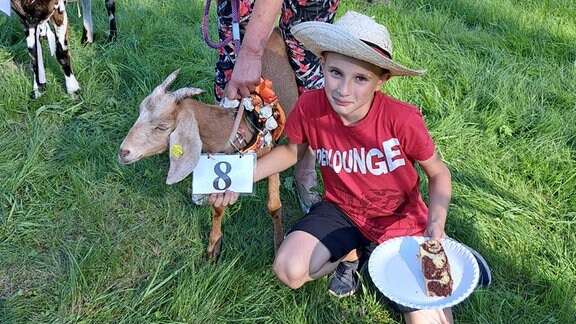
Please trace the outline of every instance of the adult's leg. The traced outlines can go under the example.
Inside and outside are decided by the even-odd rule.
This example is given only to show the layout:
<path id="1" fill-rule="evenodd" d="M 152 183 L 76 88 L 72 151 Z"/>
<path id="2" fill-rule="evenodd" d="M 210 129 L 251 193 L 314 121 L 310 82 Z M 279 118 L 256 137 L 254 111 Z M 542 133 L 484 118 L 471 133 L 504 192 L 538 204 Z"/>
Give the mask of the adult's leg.
<path id="1" fill-rule="evenodd" d="M 293 37 L 289 29 L 300 22 L 311 21 L 320 21 L 332 23 L 339 4 L 339 0 L 311 0 L 303 2 L 296 0 L 287 0 L 283 2 L 282 13 L 279 26 L 286 43 L 287 50 L 291 64 L 295 72 L 296 83 L 300 94 L 307 90 L 319 88 L 323 86 L 323 75 L 320 64 L 319 58 L 305 49 L 303 45 Z M 320 200 L 321 196 L 314 188 L 318 186 L 317 176 L 315 166 L 315 153 L 310 149 L 299 163 L 295 166 L 295 182 L 300 206 L 305 213 L 312 205 Z"/>
<path id="2" fill-rule="evenodd" d="M 335 15 L 339 5 L 340 0 L 309 0 L 304 2 L 296 0 L 287 0 L 283 2 L 282 13 L 279 26 L 286 43 L 289 56 L 291 58 L 290 62 L 295 72 L 296 80 L 299 88 L 299 92 L 302 93 L 307 90 L 321 88 L 323 85 L 323 75 L 318 57 L 306 50 L 302 44 L 296 40 L 289 29 L 300 22 L 315 21 L 333 23 Z"/>

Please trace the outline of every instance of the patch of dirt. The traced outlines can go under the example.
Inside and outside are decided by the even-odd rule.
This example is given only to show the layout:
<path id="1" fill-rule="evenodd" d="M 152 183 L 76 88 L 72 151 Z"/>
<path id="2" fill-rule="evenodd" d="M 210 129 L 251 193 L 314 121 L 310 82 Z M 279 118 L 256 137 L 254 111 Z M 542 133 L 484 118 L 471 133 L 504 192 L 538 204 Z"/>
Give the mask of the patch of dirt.
<path id="1" fill-rule="evenodd" d="M 10 298 L 16 295 L 27 297 L 35 295 L 51 280 L 51 276 L 47 273 L 36 272 L 25 269 L 19 269 L 14 266 L 9 266 L 6 268 L 0 268 L 0 299 L 6 298 Z"/>

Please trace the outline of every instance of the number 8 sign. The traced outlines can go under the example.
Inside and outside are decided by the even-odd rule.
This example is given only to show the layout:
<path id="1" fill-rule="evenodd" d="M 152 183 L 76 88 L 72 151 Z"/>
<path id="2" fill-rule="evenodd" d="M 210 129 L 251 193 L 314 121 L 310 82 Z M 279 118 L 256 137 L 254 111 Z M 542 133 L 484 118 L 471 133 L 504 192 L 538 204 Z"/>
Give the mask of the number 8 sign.
<path id="1" fill-rule="evenodd" d="M 255 154 L 235 154 L 231 155 L 225 154 L 214 154 L 210 155 L 202 154 L 192 176 L 192 194 L 206 194 L 223 192 L 227 190 L 233 191 L 239 193 L 252 193 L 253 189 L 253 171 L 256 159 Z"/>

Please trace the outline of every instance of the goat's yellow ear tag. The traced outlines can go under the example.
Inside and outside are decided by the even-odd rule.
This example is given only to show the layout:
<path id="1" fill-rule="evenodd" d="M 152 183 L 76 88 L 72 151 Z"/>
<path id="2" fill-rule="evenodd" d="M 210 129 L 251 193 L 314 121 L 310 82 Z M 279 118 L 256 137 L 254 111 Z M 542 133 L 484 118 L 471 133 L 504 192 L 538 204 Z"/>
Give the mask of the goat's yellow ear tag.
<path id="1" fill-rule="evenodd" d="M 183 150 L 182 146 L 178 145 L 174 145 L 170 147 L 170 153 L 176 158 L 180 158 L 183 154 Z"/>

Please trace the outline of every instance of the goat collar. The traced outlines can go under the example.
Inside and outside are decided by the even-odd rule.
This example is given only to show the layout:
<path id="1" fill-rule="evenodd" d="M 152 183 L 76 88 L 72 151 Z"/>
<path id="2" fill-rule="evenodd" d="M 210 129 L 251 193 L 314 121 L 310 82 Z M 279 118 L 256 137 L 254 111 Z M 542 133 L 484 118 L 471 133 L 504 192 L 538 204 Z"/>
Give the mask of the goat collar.
<path id="1" fill-rule="evenodd" d="M 282 134 L 286 120 L 285 114 L 279 103 L 276 95 L 272 89 L 272 81 L 262 78 L 260 84 L 256 87 L 255 91 L 249 98 L 245 98 L 238 105 L 238 110 L 236 114 L 234 125 L 225 150 L 234 147 L 236 151 L 242 154 L 249 152 L 256 152 L 265 147 L 272 146 L 279 139 Z M 239 130 L 239 126 L 245 110 L 256 115 L 254 118 L 247 118 L 249 122 L 255 130 L 255 136 L 246 147 L 242 148 L 237 147 L 234 143 L 236 139 L 240 138 L 241 142 L 243 142 L 244 133 Z"/>

